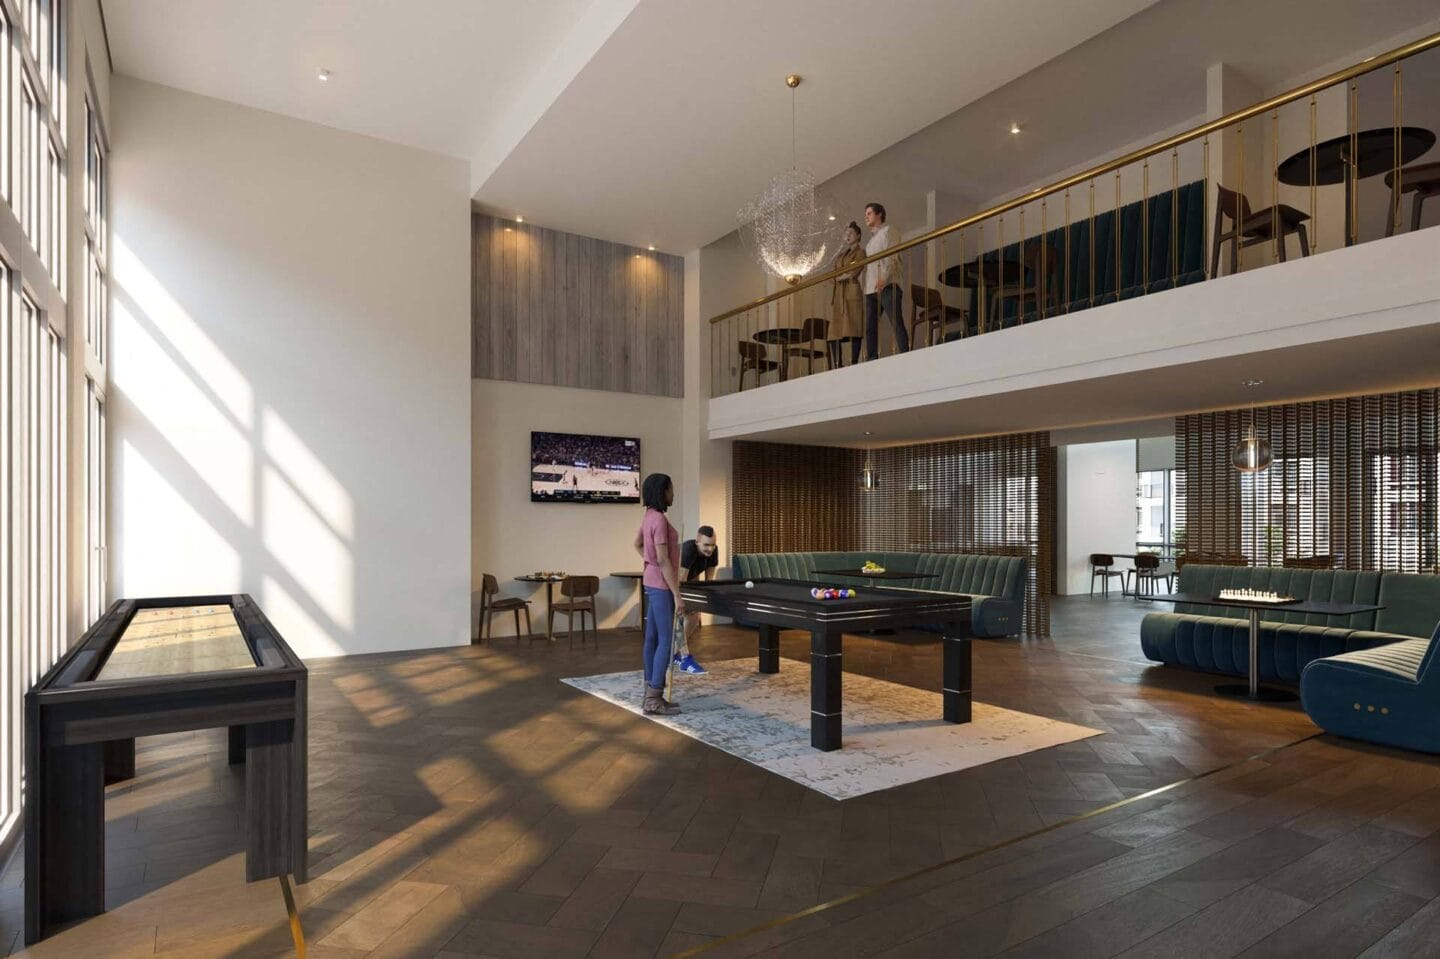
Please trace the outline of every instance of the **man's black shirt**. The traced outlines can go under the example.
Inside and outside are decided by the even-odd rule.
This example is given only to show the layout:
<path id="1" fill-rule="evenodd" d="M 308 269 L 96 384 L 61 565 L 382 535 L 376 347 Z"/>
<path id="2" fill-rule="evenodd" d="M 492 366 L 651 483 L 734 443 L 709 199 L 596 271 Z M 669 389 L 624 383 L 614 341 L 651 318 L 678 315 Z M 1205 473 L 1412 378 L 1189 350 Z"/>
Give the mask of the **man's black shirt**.
<path id="1" fill-rule="evenodd" d="M 694 538 L 686 541 L 682 544 L 680 565 L 686 572 L 686 581 L 696 580 L 708 569 L 712 569 L 718 567 L 718 548 L 709 556 L 705 556 L 699 549 Z"/>

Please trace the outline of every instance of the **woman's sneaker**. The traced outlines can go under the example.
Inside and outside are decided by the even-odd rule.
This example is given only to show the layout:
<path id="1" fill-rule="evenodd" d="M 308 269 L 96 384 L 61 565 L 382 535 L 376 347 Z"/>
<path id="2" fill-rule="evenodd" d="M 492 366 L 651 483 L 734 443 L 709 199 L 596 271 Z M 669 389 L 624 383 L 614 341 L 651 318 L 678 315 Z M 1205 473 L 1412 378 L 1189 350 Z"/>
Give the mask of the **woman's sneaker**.
<path id="1" fill-rule="evenodd" d="M 702 675 L 707 673 L 708 671 L 696 661 L 692 655 L 687 653 L 683 657 L 677 654 L 674 658 L 674 665 L 682 672 L 695 675 Z"/>

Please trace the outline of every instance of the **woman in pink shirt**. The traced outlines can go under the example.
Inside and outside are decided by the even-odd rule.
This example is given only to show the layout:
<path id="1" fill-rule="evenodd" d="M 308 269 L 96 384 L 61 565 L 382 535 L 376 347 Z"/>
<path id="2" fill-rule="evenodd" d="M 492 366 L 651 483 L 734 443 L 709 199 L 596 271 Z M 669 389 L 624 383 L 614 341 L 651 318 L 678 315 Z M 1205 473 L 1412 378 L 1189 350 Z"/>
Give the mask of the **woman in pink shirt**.
<path id="1" fill-rule="evenodd" d="M 680 558 L 680 543 L 677 531 L 664 515 L 674 498 L 672 479 L 664 473 L 654 473 L 645 478 L 641 500 L 647 508 L 634 544 L 643 561 L 643 587 L 647 613 L 643 650 L 645 685 L 643 711 L 647 714 L 672 715 L 680 712 L 679 708 L 663 698 L 666 672 L 670 665 L 674 624 L 677 611 L 683 614 L 684 604 L 680 594 L 679 562 Z"/>

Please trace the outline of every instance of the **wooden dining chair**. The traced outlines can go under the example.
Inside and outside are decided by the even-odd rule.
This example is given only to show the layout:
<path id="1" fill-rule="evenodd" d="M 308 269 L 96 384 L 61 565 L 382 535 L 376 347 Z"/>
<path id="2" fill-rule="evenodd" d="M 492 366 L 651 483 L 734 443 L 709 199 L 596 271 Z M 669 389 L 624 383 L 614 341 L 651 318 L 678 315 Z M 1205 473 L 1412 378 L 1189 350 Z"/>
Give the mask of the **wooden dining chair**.
<path id="1" fill-rule="evenodd" d="M 757 386 L 761 384 L 761 379 L 764 373 L 778 370 L 780 363 L 768 359 L 768 353 L 764 344 L 741 339 L 737 344 L 738 355 L 740 360 L 738 389 L 743 391 L 745 375 L 748 371 L 754 371 Z"/>
<path id="2" fill-rule="evenodd" d="M 1213 236 L 1211 277 L 1217 276 L 1222 245 L 1227 242 L 1231 243 L 1230 258 L 1230 273 L 1238 272 L 1238 253 L 1241 246 L 1248 247 L 1275 241 L 1279 262 L 1286 261 L 1286 238 L 1293 233 L 1298 235 L 1302 256 L 1308 256 L 1310 251 L 1305 224 L 1310 218 L 1308 214 L 1284 204 L 1268 205 L 1253 213 L 1246 196 L 1217 184 L 1218 196 Z M 1228 230 L 1223 224 L 1227 218 L 1230 222 Z"/>
<path id="3" fill-rule="evenodd" d="M 599 587 L 599 578 L 595 576 L 568 576 L 560 582 L 561 600 L 555 602 L 550 609 L 550 633 L 554 634 L 553 625 L 556 612 L 563 613 L 567 616 L 567 635 L 573 649 L 574 637 L 574 619 L 577 614 L 580 618 L 582 646 L 585 638 L 585 615 L 589 614 L 591 622 L 591 636 L 598 648 L 598 628 L 596 624 L 596 609 L 595 600 Z"/>
<path id="4" fill-rule="evenodd" d="M 1431 196 L 1440 196 L 1440 162 L 1430 162 L 1401 168 L 1397 187 L 1396 172 L 1392 171 L 1385 176 L 1385 185 L 1391 189 L 1391 215 L 1387 216 L 1386 237 L 1393 235 L 1395 227 L 1395 212 L 1399 203 L 1399 194 L 1414 192 L 1409 230 L 1413 232 L 1420 228 L 1423 202 Z"/>
<path id="5" fill-rule="evenodd" d="M 1092 570 L 1092 575 L 1090 585 L 1090 595 L 1094 596 L 1094 588 L 1096 577 L 1102 580 L 1103 593 L 1108 596 L 1108 583 L 1110 578 L 1119 578 L 1122 582 L 1122 593 L 1125 588 L 1125 576 L 1123 571 L 1114 569 L 1115 558 L 1112 554 L 1090 554 L 1089 560 Z"/>
<path id="6" fill-rule="evenodd" d="M 799 358 L 806 360 L 808 373 L 813 374 L 816 359 L 824 360 L 828 369 L 830 364 L 829 352 L 820 346 L 827 338 L 829 323 L 826 319 L 818 317 L 808 317 L 802 321 L 800 336 L 796 344 L 786 348 L 784 354 L 784 362 L 788 364 L 791 359 Z"/>
<path id="7" fill-rule="evenodd" d="M 1156 584 L 1163 580 L 1166 582 L 1168 592 L 1174 573 L 1174 567 L 1162 567 L 1161 559 L 1158 553 L 1138 553 L 1134 559 L 1134 574 L 1135 578 L 1133 593 L 1136 597 L 1156 594 Z"/>
<path id="8" fill-rule="evenodd" d="M 497 597 L 499 589 L 496 577 L 487 573 L 482 578 L 480 621 L 479 635 L 471 641 L 473 645 L 482 642 L 487 638 L 493 639 L 493 615 L 513 612 L 515 619 L 515 635 L 518 642 L 522 635 L 533 637 L 530 615 L 530 601 L 517 597 Z M 520 633 L 520 613 L 523 609 L 525 616 L 525 634 Z"/>

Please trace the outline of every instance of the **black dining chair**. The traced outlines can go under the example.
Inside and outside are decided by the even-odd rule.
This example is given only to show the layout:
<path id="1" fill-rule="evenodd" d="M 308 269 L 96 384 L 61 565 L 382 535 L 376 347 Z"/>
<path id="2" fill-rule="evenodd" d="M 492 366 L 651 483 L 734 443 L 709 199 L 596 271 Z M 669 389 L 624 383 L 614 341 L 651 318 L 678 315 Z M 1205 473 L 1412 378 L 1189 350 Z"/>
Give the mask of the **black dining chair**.
<path id="1" fill-rule="evenodd" d="M 1102 580 L 1103 595 L 1108 596 L 1108 582 L 1111 577 L 1122 579 L 1122 592 L 1124 588 L 1125 578 L 1123 571 L 1114 569 L 1115 559 L 1113 555 L 1096 553 L 1090 555 L 1089 559 L 1092 570 L 1092 576 L 1090 586 L 1090 595 L 1094 596 L 1094 585 L 1097 577 Z"/>
<path id="2" fill-rule="evenodd" d="M 1224 243 L 1231 242 L 1230 259 L 1230 270 L 1232 274 L 1238 271 L 1238 256 L 1240 247 L 1275 242 L 1279 262 L 1286 262 L 1286 238 L 1293 233 L 1298 236 L 1302 256 L 1309 256 L 1310 250 L 1305 224 L 1310 218 L 1308 214 L 1284 204 L 1267 205 L 1253 213 L 1247 197 L 1217 184 L 1218 195 L 1212 244 L 1212 258 L 1211 277 L 1217 277 L 1221 250 Z M 1224 225 L 1226 218 L 1231 222 L 1227 230 Z"/>
<path id="3" fill-rule="evenodd" d="M 1133 593 L 1136 597 L 1156 594 L 1156 585 L 1163 580 L 1167 584 L 1166 588 L 1169 592 L 1173 568 L 1162 568 L 1160 554 L 1152 553 L 1138 553 L 1134 560 L 1134 573 L 1135 579 Z"/>

